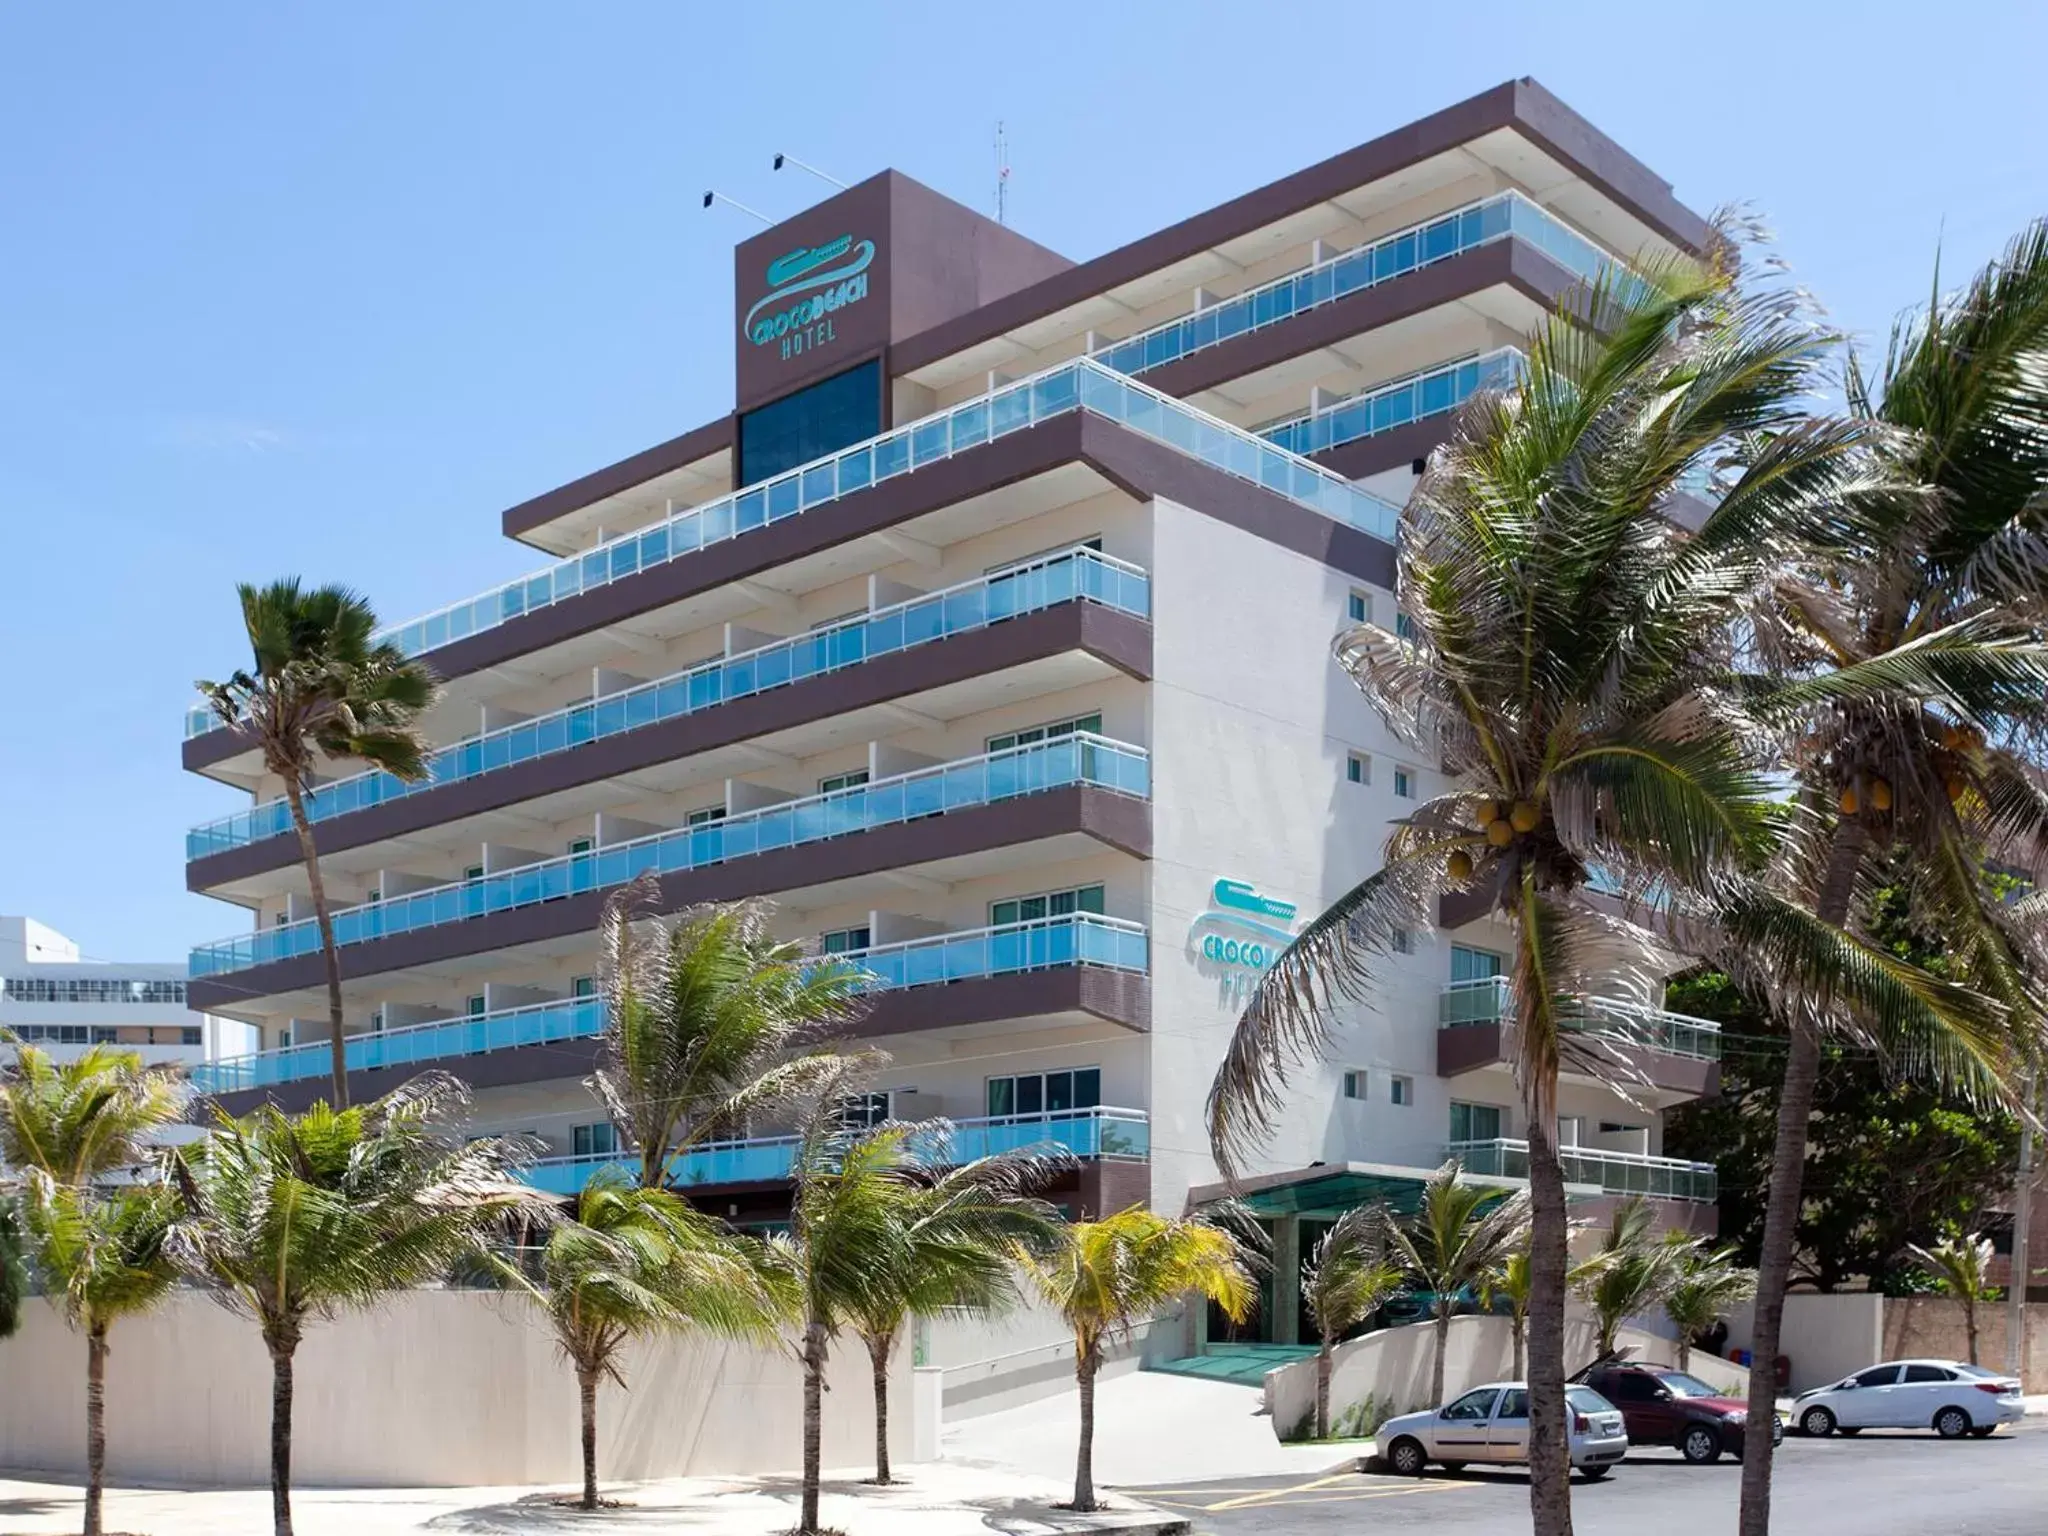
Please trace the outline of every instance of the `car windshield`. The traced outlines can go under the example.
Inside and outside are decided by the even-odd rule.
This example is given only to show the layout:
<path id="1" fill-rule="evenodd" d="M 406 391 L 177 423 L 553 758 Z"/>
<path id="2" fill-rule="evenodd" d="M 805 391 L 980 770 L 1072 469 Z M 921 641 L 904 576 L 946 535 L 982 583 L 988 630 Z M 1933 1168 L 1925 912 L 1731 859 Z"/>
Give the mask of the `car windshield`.
<path id="1" fill-rule="evenodd" d="M 1656 1373 L 1656 1379 L 1678 1398 L 1713 1398 L 1725 1395 L 1707 1383 L 1687 1373 L 1676 1371 L 1662 1371 Z"/>
<path id="2" fill-rule="evenodd" d="M 1612 1404 L 1596 1390 L 1580 1385 L 1572 1385 L 1567 1387 L 1567 1399 L 1571 1407 L 1585 1413 L 1615 1411 Z"/>

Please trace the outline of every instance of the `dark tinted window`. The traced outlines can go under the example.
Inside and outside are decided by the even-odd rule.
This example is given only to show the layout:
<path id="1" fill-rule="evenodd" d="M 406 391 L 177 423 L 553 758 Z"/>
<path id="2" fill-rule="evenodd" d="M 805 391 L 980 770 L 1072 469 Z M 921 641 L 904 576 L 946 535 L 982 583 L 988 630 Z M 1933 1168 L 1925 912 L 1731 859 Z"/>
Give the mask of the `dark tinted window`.
<path id="1" fill-rule="evenodd" d="M 1946 1382 L 1954 1380 L 1953 1372 L 1937 1367 L 1925 1365 L 1909 1365 L 1905 1367 L 1903 1379 L 1907 1384 L 1922 1383 Z"/>
<path id="2" fill-rule="evenodd" d="M 1649 1401 L 1655 1396 L 1656 1383 L 1646 1376 L 1632 1372 L 1618 1372 L 1596 1379 L 1596 1389 L 1609 1399 L 1618 1403 Z"/>
<path id="3" fill-rule="evenodd" d="M 1899 1368 L 1895 1364 L 1870 1369 L 1858 1374 L 1853 1378 L 1860 1387 L 1872 1387 L 1892 1385 L 1896 1383 Z"/>
<path id="4" fill-rule="evenodd" d="M 744 414 L 739 423 L 740 485 L 763 480 L 876 435 L 881 431 L 881 384 L 879 360 L 873 360 Z"/>

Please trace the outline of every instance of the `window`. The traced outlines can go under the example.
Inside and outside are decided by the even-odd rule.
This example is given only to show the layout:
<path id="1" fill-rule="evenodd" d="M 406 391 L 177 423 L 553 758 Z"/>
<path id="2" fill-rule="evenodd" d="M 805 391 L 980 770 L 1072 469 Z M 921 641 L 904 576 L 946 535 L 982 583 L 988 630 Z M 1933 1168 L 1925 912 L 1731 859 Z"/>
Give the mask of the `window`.
<path id="1" fill-rule="evenodd" d="M 1347 599 L 1347 618 L 1354 623 L 1369 623 L 1372 615 L 1372 601 L 1369 593 L 1359 589 L 1351 589 Z"/>
<path id="2" fill-rule="evenodd" d="M 726 806 L 720 804 L 691 811 L 685 816 L 685 826 L 699 826 L 723 820 L 727 814 Z"/>
<path id="3" fill-rule="evenodd" d="M 1490 1417 L 1496 1400 L 1499 1395 L 1498 1390 L 1493 1388 L 1482 1388 L 1468 1393 L 1457 1399 L 1442 1410 L 1441 1417 L 1447 1420 L 1471 1422 L 1484 1421 Z"/>
<path id="4" fill-rule="evenodd" d="M 1495 1416 L 1496 1421 L 1507 1420 L 1526 1420 L 1529 1415 L 1526 1389 L 1510 1388 L 1504 1391 Z"/>
<path id="5" fill-rule="evenodd" d="M 1451 982 L 1456 983 L 1478 981 L 1497 977 L 1502 974 L 1503 959 L 1500 955 L 1463 945 L 1453 944 L 1451 951 Z"/>
<path id="6" fill-rule="evenodd" d="M 121 979 L 61 979 L 24 977 L 0 979 L 0 991 L 10 998 L 24 1003 L 163 1004 L 183 1005 L 186 1001 L 186 983 L 181 980 L 150 981 Z"/>
<path id="7" fill-rule="evenodd" d="M 1643 1126 L 1602 1120 L 1599 1124 L 1599 1134 L 1609 1135 L 1639 1132 L 1645 1129 Z"/>
<path id="8" fill-rule="evenodd" d="M 1895 1384 L 1899 1370 L 1898 1365 L 1888 1365 L 1869 1369 L 1852 1377 L 1859 1388 L 1881 1387 Z"/>
<path id="9" fill-rule="evenodd" d="M 881 433 L 882 387 L 880 363 L 876 358 L 740 415 L 738 485 L 751 485 Z"/>
<path id="10" fill-rule="evenodd" d="M 1414 641 L 1417 637 L 1416 627 L 1412 619 L 1404 612 L 1396 612 L 1395 631 L 1400 640 Z"/>
<path id="11" fill-rule="evenodd" d="M 1348 1100 L 1365 1101 L 1369 1100 L 1368 1085 L 1368 1073 L 1360 1068 L 1343 1072 L 1343 1097 Z"/>
<path id="12" fill-rule="evenodd" d="M 1364 785 L 1371 783 L 1371 758 L 1365 754 L 1353 752 L 1347 754 L 1346 769 L 1347 782 Z"/>
<path id="13" fill-rule="evenodd" d="M 867 784 L 870 778 L 868 770 L 862 769 L 823 778 L 819 781 L 819 793 L 826 794 Z"/>
<path id="14" fill-rule="evenodd" d="M 1389 1081 L 1391 1103 L 1398 1106 L 1411 1105 L 1414 1101 L 1413 1079 L 1406 1076 L 1390 1076 Z"/>
<path id="15" fill-rule="evenodd" d="M 994 902 L 989 907 L 990 926 L 1003 926 L 1078 913 L 1100 915 L 1104 914 L 1104 887 L 1099 884 Z"/>
<path id="16" fill-rule="evenodd" d="M 482 994 L 470 995 L 466 1000 L 466 1012 L 469 1017 L 476 1017 L 481 1016 L 486 1012 L 487 1000 L 486 995 Z"/>
<path id="17" fill-rule="evenodd" d="M 1078 732 L 1100 734 L 1102 727 L 1102 717 L 1098 712 L 1089 715 L 1027 728 L 990 737 L 987 743 L 987 750 L 992 753 L 1038 744 L 1050 739 Z"/>
<path id="18" fill-rule="evenodd" d="M 1097 1107 L 1100 1102 L 1100 1069 L 1094 1066 L 1048 1072 L 988 1078 L 987 1083 L 987 1113 L 993 1117 L 1067 1112 Z"/>
<path id="19" fill-rule="evenodd" d="M 1415 937 L 1413 931 L 1404 927 L 1397 927 L 1392 930 L 1391 939 L 1391 946 L 1394 952 L 1402 954 L 1415 954 Z"/>
<path id="20" fill-rule="evenodd" d="M 1498 1106 L 1453 1101 L 1450 1106 L 1449 1140 L 1453 1142 L 1488 1141 L 1500 1139 L 1502 1135 L 1502 1109 Z"/>
<path id="21" fill-rule="evenodd" d="M 838 954 L 867 949 L 871 942 L 871 929 L 865 925 L 823 933 L 820 937 L 820 951 L 828 955 Z"/>
<path id="22" fill-rule="evenodd" d="M 117 1043 L 118 1036 L 115 1028 L 107 1026 L 93 1026 L 91 1030 L 91 1043 L 96 1044 L 112 1044 Z"/>
<path id="23" fill-rule="evenodd" d="M 588 975 L 572 977 L 570 984 L 570 994 L 572 998 L 584 998 L 594 996 L 596 992 L 595 977 Z"/>
<path id="24" fill-rule="evenodd" d="M 372 1011 L 369 1020 L 369 1028 L 371 1033 L 382 1033 L 385 1028 L 385 1010 L 380 1006 Z"/>
<path id="25" fill-rule="evenodd" d="M 1100 535 L 1087 538 L 1064 542 L 1022 557 L 1007 560 L 985 567 L 984 574 L 991 575 L 1013 570 L 1068 553 L 1078 548 L 1085 549 L 1099 553 L 1103 552 L 1103 541 Z"/>
<path id="26" fill-rule="evenodd" d="M 597 1157 L 613 1155 L 617 1150 L 615 1127 L 609 1121 L 573 1126 L 572 1133 L 572 1155 L 579 1157 Z"/>
<path id="27" fill-rule="evenodd" d="M 1917 1364 L 1907 1364 L 1904 1369 L 1903 1380 L 1904 1384 L 1946 1383 L 1956 1379 L 1951 1371 L 1936 1366 Z"/>
<path id="28" fill-rule="evenodd" d="M 593 846 L 593 839 L 589 837 L 577 837 L 569 840 L 566 846 L 566 853 L 572 856 L 589 853 Z"/>
<path id="29" fill-rule="evenodd" d="M 277 1040 L 278 1047 L 282 1049 L 291 1047 L 293 1043 L 293 1032 L 291 1028 L 287 1027 L 279 1029 Z"/>
<path id="30" fill-rule="evenodd" d="M 485 873 L 485 867 L 481 864 L 477 864 L 466 867 L 463 873 L 463 881 L 474 881 L 482 879 Z"/>
<path id="31" fill-rule="evenodd" d="M 1602 1378 L 1599 1391 L 1617 1403 L 1634 1402 L 1648 1402 L 1656 1399 L 1659 1384 L 1646 1374 L 1634 1371 L 1618 1371 Z"/>
<path id="32" fill-rule="evenodd" d="M 862 1130 L 871 1129 L 889 1121 L 891 1094 L 885 1091 L 850 1096 L 842 1101 L 839 1107 L 839 1122 L 845 1130 Z"/>
<path id="33" fill-rule="evenodd" d="M 1393 780 L 1393 790 L 1396 798 L 1413 799 L 1417 797 L 1415 770 L 1397 766 L 1394 771 Z"/>

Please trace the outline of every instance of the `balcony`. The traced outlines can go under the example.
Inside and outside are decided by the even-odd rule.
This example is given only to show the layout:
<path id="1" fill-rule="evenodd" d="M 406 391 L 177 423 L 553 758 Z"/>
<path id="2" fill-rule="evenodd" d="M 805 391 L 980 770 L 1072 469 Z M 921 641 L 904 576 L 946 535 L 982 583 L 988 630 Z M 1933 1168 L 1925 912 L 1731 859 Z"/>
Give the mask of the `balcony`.
<path id="1" fill-rule="evenodd" d="M 867 972 L 869 991 L 897 991 L 1048 970 L 1091 967 L 1143 975 L 1148 971 L 1148 935 L 1143 925 L 1093 914 L 1077 914 L 870 947 L 833 957 Z M 582 997 L 350 1036 L 343 1043 L 349 1073 L 418 1067 L 526 1047 L 594 1039 L 604 1031 L 606 1009 L 597 997 Z M 331 1044 L 324 1040 L 194 1066 L 191 1078 L 198 1091 L 215 1097 L 304 1081 L 326 1081 L 331 1071 Z M 552 1061 L 543 1076 L 574 1076 L 587 1065 L 580 1061 Z"/>
<path id="2" fill-rule="evenodd" d="M 1573 1015 L 1561 1021 L 1563 1029 L 1584 1042 L 1565 1064 L 1565 1071 L 1649 1083 L 1680 1098 L 1698 1097 L 1718 1090 L 1721 1042 L 1719 1026 L 1712 1021 L 1612 999 L 1592 998 L 1575 1001 Z M 1447 1077 L 1507 1063 L 1512 1016 L 1507 978 L 1494 977 L 1449 984 L 1439 994 L 1438 1074 Z"/>
<path id="3" fill-rule="evenodd" d="M 989 1155 L 1039 1148 L 1057 1148 L 1080 1160 L 1141 1161 L 1149 1157 L 1149 1116 L 1142 1110 L 1094 1107 L 1065 1111 L 957 1120 L 927 1149 L 934 1162 L 956 1165 Z M 703 1144 L 671 1159 L 666 1169 L 670 1184 L 680 1187 L 768 1184 L 789 1180 L 798 1146 L 797 1137 L 780 1136 Z M 612 1155 L 550 1158 L 532 1164 L 526 1180 L 540 1191 L 559 1196 L 576 1195 L 598 1170 L 612 1167 L 637 1180 L 640 1162 L 632 1155 Z"/>
<path id="4" fill-rule="evenodd" d="M 307 815 L 316 823 L 398 800 L 783 687 L 1065 603 L 1088 601 L 1140 617 L 1149 616 L 1149 581 L 1143 569 L 1081 547 L 1040 558 L 793 638 L 775 642 L 448 746 L 430 755 L 427 776 L 411 784 L 378 770 L 320 785 L 305 797 Z M 291 832 L 289 805 L 280 798 L 194 828 L 187 834 L 187 859 L 193 861 Z"/>
<path id="5" fill-rule="evenodd" d="M 673 874 L 1058 789 L 1085 786 L 1141 800 L 1149 797 L 1149 757 L 1143 749 L 1084 732 L 997 752 L 789 801 L 703 825 L 687 827 L 349 908 L 334 915 L 336 943 L 345 947 L 620 886 L 644 873 Z M 190 953 L 190 975 L 199 979 L 319 952 L 318 924 L 302 920 L 198 946 Z"/>
<path id="6" fill-rule="evenodd" d="M 1050 419 L 1078 412 L 1095 414 L 1219 470 L 1294 501 L 1309 511 L 1392 541 L 1399 510 L 1332 472 L 1085 357 L 1059 365 L 777 477 L 693 508 L 546 569 L 378 634 L 410 656 L 427 653 L 611 583 L 761 529 Z M 217 728 L 218 722 L 203 705 L 187 710 L 184 733 L 189 739 Z"/>
<path id="7" fill-rule="evenodd" d="M 1509 238 L 1523 240 L 1581 279 L 1594 280 L 1609 271 L 1626 271 L 1625 264 L 1516 191 L 1499 194 L 1348 251 L 1225 300 L 1200 311 L 1097 349 L 1093 357 L 1121 374 L 1134 375 L 1285 320 L 1427 266 Z"/>
<path id="8" fill-rule="evenodd" d="M 1316 412 L 1308 413 L 1260 428 L 1260 436 L 1294 453 L 1313 455 L 1432 417 L 1451 413 L 1481 389 L 1508 388 L 1519 378 L 1526 359 L 1514 348 L 1502 348 L 1479 356 L 1468 358 L 1347 397 Z"/>
<path id="9" fill-rule="evenodd" d="M 1717 1176 L 1715 1165 L 1630 1153 L 1564 1147 L 1559 1151 L 1567 1183 L 1595 1187 L 1610 1196 L 1642 1195 L 1647 1198 L 1710 1204 L 1717 1200 Z M 1523 1181 L 1528 1178 L 1528 1144 L 1524 1140 L 1497 1139 L 1449 1143 L 1445 1156 L 1458 1159 L 1466 1173 L 1479 1177 Z"/>

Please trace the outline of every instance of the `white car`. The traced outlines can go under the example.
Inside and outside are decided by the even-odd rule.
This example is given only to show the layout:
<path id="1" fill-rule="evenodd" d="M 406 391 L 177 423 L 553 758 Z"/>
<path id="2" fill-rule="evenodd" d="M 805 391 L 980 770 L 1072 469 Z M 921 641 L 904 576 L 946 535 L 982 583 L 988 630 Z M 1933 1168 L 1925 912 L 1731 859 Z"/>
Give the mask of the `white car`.
<path id="1" fill-rule="evenodd" d="M 1468 1463 L 1519 1463 L 1527 1460 L 1529 1423 L 1527 1387 L 1523 1382 L 1504 1382 L 1474 1388 L 1441 1408 L 1394 1417 L 1375 1436 L 1380 1453 L 1394 1473 L 1419 1476 L 1432 1462 L 1454 1473 Z M 1570 1417 L 1568 1428 L 1571 1463 L 1590 1479 L 1603 1477 L 1626 1456 L 1628 1441 L 1622 1413 L 1592 1388 L 1574 1384 L 1566 1388 Z"/>
<path id="2" fill-rule="evenodd" d="M 1925 1359 L 1888 1362 L 1863 1370 L 1835 1384 L 1801 1393 L 1793 1400 L 1792 1422 L 1802 1434 L 1819 1437 L 1838 1432 L 1852 1434 L 1871 1428 L 1934 1429 L 1941 1437 L 1990 1436 L 1999 1425 L 2018 1422 L 2024 1413 L 2020 1382 L 2003 1372 L 1954 1361 Z"/>

